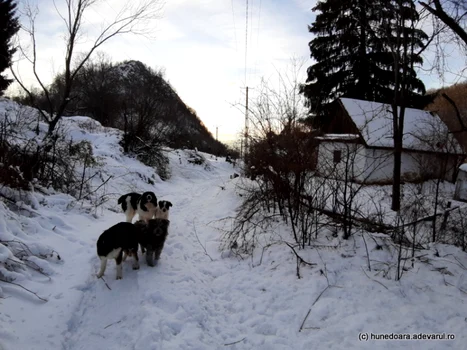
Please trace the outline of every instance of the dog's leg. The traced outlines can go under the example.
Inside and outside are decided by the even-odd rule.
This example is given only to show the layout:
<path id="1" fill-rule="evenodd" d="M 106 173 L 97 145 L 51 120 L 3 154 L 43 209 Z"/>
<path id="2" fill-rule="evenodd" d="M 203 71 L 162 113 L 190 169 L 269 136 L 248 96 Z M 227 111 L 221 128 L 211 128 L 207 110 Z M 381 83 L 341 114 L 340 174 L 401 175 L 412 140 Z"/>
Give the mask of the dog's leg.
<path id="1" fill-rule="evenodd" d="M 132 213 L 127 212 L 126 215 L 126 222 L 130 222 L 131 224 L 133 216 L 133 215 L 130 214 Z"/>
<path id="2" fill-rule="evenodd" d="M 123 251 L 122 249 L 116 258 L 115 257 L 116 263 L 116 271 L 117 269 L 116 278 L 117 280 L 122 279 L 122 263 L 123 255 Z"/>
<path id="3" fill-rule="evenodd" d="M 101 261 L 101 266 L 99 271 L 97 275 L 98 278 L 101 278 L 103 276 L 106 269 L 107 262 L 107 258 L 102 256 L 100 257 Z"/>
<path id="4" fill-rule="evenodd" d="M 156 249 L 155 252 L 155 258 L 156 262 L 159 260 L 161 252 L 162 252 L 163 246 L 162 244 L 162 246 Z"/>
<path id="5" fill-rule="evenodd" d="M 148 245 L 150 246 L 147 246 L 146 257 L 146 261 L 148 265 L 149 266 L 153 267 L 155 266 L 153 258 L 154 252 L 152 249 L 152 246 Z"/>
<path id="6" fill-rule="evenodd" d="M 155 259 L 156 261 L 159 260 L 162 249 L 157 249 L 155 252 Z"/>
<path id="7" fill-rule="evenodd" d="M 138 248 L 137 248 L 133 250 L 134 261 L 133 266 L 133 270 L 136 270 L 140 268 L 138 254 Z"/>
<path id="8" fill-rule="evenodd" d="M 125 214 L 126 216 L 126 221 L 131 223 L 133 219 L 134 215 L 135 217 L 136 211 L 134 209 L 130 208 L 129 207 Z M 129 205 L 131 205 L 130 203 Z"/>

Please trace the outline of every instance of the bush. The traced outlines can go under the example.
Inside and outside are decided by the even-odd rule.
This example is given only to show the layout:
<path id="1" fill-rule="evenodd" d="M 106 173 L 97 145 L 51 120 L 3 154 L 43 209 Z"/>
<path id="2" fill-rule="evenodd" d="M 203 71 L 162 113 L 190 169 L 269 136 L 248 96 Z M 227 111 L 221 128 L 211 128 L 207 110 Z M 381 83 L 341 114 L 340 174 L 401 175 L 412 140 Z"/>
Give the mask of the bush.
<path id="1" fill-rule="evenodd" d="M 3 184 L 13 189 L 28 190 L 33 186 L 41 185 L 46 188 L 53 188 L 81 199 L 90 191 L 90 185 L 88 179 L 88 168 L 98 165 L 93 155 L 92 145 L 87 141 L 76 143 L 66 139 L 63 132 L 59 129 L 51 136 L 43 140 L 38 137 L 32 138 L 30 133 L 37 128 L 37 121 L 29 116 L 22 115 L 22 110 L 18 110 L 15 121 L 6 116 L 0 124 L 0 174 Z"/>
<path id="2" fill-rule="evenodd" d="M 164 153 L 161 143 L 155 139 L 149 142 L 147 142 L 141 138 L 134 135 L 130 136 L 125 134 L 119 144 L 124 148 L 124 151 L 131 154 L 134 154 L 139 161 L 148 166 L 155 168 L 157 173 L 163 181 L 170 178 L 169 158 Z"/>

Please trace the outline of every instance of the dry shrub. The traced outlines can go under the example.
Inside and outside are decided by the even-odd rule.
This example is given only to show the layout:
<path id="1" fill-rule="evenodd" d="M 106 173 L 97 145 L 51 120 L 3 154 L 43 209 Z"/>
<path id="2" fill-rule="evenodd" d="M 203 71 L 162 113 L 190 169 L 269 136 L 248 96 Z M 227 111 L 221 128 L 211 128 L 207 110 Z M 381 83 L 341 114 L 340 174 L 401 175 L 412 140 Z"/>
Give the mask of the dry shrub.
<path id="1" fill-rule="evenodd" d="M 2 185 L 12 189 L 29 190 L 33 184 L 42 186 L 44 188 L 53 188 L 81 199 L 90 191 L 89 168 L 98 164 L 93 155 L 92 145 L 87 141 L 75 142 L 66 138 L 66 133 L 58 127 L 52 136 L 44 138 L 38 136 L 34 138 L 29 136 L 37 123 L 29 115 L 24 115 L 24 111 L 19 110 L 15 118 L 5 117 L 0 124 L 0 177 Z"/>

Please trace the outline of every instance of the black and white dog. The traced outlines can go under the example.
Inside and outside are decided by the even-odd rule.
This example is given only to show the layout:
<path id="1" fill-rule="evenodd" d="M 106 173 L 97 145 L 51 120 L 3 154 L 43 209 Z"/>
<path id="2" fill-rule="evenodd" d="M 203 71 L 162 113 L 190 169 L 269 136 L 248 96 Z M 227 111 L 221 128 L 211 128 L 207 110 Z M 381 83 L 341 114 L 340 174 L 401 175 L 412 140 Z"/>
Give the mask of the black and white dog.
<path id="1" fill-rule="evenodd" d="M 103 232 L 100 236 L 97 242 L 97 254 L 101 261 L 101 266 L 97 276 L 99 278 L 103 276 L 106 269 L 107 261 L 109 259 L 116 259 L 117 268 L 116 279 L 122 279 L 122 267 L 123 253 L 134 257 L 133 270 L 139 269 L 138 248 L 138 242 L 140 235 L 140 229 L 133 224 L 128 222 L 120 222 Z"/>
<path id="2" fill-rule="evenodd" d="M 155 213 L 155 218 L 165 219 L 168 220 L 169 218 L 169 213 L 170 207 L 174 206 L 173 205 L 170 201 L 162 200 L 160 201 Z"/>
<path id="3" fill-rule="evenodd" d="M 132 222 L 134 216 L 137 214 L 139 215 L 139 220 L 147 221 L 153 218 L 157 209 L 158 204 L 156 195 L 152 192 L 145 192 L 142 194 L 132 192 L 121 196 L 118 200 L 118 204 L 121 204 L 122 209 L 125 214 L 127 222 Z"/>
<path id="4" fill-rule="evenodd" d="M 138 221 L 134 224 L 140 231 L 139 242 L 141 246 L 142 251 L 146 250 L 146 261 L 149 266 L 155 266 L 154 259 L 157 262 L 159 259 L 167 237 L 170 221 L 166 219 L 151 219 L 146 222 L 142 221 Z"/>

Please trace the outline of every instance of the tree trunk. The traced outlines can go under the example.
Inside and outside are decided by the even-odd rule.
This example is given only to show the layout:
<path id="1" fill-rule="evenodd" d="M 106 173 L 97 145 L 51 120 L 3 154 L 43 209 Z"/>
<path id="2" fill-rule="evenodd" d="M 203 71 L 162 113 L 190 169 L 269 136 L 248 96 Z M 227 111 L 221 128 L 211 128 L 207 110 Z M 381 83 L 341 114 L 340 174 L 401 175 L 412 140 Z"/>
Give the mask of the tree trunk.
<path id="1" fill-rule="evenodd" d="M 393 178 L 393 182 L 392 201 L 391 209 L 395 211 L 399 211 L 401 203 L 400 196 L 401 198 L 401 172 L 402 150 L 402 143 L 395 139 L 394 156 Z"/>

